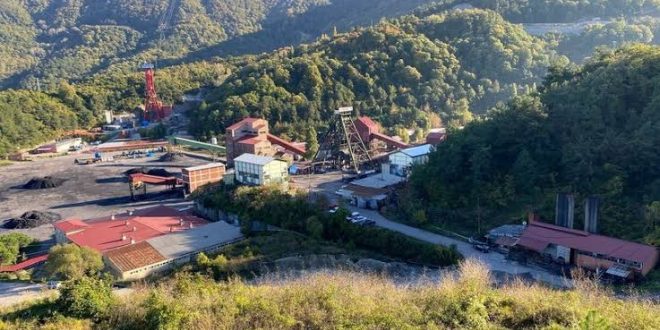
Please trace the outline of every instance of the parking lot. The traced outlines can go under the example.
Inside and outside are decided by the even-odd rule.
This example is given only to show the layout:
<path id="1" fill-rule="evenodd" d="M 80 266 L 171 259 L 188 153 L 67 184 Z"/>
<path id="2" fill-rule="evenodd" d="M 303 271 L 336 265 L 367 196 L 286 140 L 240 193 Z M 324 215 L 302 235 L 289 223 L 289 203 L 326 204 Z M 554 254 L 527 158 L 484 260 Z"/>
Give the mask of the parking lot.
<path id="1" fill-rule="evenodd" d="M 138 167 L 162 168 L 172 173 L 180 174 L 181 168 L 203 164 L 208 161 L 188 157 L 172 162 L 159 162 L 158 157 L 163 154 L 157 154 L 153 158 L 124 159 L 113 162 L 105 162 L 86 165 L 74 165 L 75 155 L 44 159 L 28 162 L 19 162 L 0 168 L 0 221 L 19 216 L 29 210 L 48 211 L 58 213 L 64 218 L 78 218 L 83 219 L 96 217 L 129 208 L 144 207 L 158 204 L 179 203 L 183 201 L 181 194 L 168 194 L 165 187 L 147 186 L 147 197 L 136 202 L 131 200 L 127 180 L 123 172 Z M 52 176 L 65 179 L 64 183 L 58 187 L 47 189 L 33 190 L 23 189 L 22 186 L 33 177 L 43 177 Z M 52 226 L 46 225 L 35 229 L 19 230 L 39 240 L 47 240 L 52 234 Z M 8 230 L 0 228 L 0 233 Z"/>

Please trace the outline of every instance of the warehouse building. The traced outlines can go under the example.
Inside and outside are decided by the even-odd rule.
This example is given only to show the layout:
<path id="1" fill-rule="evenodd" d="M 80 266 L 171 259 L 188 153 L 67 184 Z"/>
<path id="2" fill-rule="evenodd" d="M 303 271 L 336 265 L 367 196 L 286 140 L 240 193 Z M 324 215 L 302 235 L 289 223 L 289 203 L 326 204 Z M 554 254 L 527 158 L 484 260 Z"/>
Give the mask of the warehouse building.
<path id="1" fill-rule="evenodd" d="M 218 163 L 211 163 L 209 164 L 181 169 L 182 173 L 183 183 L 187 194 L 189 194 L 201 187 L 207 184 L 221 182 L 225 173 L 225 168 L 224 164 Z"/>
<path id="2" fill-rule="evenodd" d="M 402 149 L 389 155 L 388 159 L 390 164 L 389 169 L 390 174 L 402 177 L 406 177 L 410 175 L 413 166 L 428 163 L 429 155 L 433 149 L 432 145 L 428 144 L 423 145 Z"/>
<path id="3" fill-rule="evenodd" d="M 603 271 L 608 275 L 624 279 L 629 279 L 646 275 L 656 266 L 659 256 L 657 248 L 655 247 L 591 233 L 585 231 L 568 228 L 536 221 L 530 221 L 515 245 L 546 256 L 559 263 L 570 264 L 596 271 Z"/>
<path id="4" fill-rule="evenodd" d="M 289 178 L 288 175 L 288 164 L 283 161 L 274 159 L 273 157 L 261 156 L 250 154 L 244 154 L 234 159 L 235 179 L 239 183 L 249 185 L 265 185 L 274 183 L 279 184 L 287 183 Z"/>
<path id="5" fill-rule="evenodd" d="M 140 243 L 133 244 L 108 251 L 104 256 L 104 260 L 117 278 L 126 281 L 142 279 L 156 272 L 161 272 L 192 261 L 200 253 L 212 253 L 227 245 L 238 241 L 243 238 L 239 228 L 224 222 L 216 222 L 205 226 L 165 236 L 153 238 Z"/>

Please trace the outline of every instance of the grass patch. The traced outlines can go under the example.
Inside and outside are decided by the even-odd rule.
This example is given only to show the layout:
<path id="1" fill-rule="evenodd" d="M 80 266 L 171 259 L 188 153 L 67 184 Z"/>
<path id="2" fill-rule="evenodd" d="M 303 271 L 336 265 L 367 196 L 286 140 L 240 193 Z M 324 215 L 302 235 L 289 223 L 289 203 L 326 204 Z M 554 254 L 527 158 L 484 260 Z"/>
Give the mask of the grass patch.
<path id="1" fill-rule="evenodd" d="M 13 162 L 8 160 L 0 160 L 0 167 L 2 167 L 9 166 L 13 164 Z"/>
<path id="2" fill-rule="evenodd" d="M 99 329 L 299 329 L 488 329 L 657 329 L 660 322 L 660 305 L 647 300 L 637 299 L 618 300 L 608 291 L 591 282 L 580 282 L 573 291 L 556 290 L 541 286 L 516 283 L 498 288 L 490 287 L 487 269 L 474 261 L 461 264 L 457 277 L 447 277 L 439 282 L 413 286 L 399 285 L 383 277 L 345 272 L 330 274 L 314 274 L 306 277 L 255 284 L 233 279 L 219 283 L 208 277 L 187 273 L 146 287 L 120 299 L 107 315 L 95 321 L 70 319 L 65 315 L 50 315 L 43 306 L 32 307 L 26 306 L 10 311 L 0 312 L 0 328 Z"/>

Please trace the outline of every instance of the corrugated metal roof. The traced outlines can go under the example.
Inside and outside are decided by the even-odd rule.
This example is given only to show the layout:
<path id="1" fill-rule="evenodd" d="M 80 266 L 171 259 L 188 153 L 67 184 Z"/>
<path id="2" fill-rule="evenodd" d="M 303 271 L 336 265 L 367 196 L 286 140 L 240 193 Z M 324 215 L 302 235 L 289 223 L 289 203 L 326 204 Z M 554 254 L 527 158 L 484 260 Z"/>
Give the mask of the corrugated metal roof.
<path id="1" fill-rule="evenodd" d="M 411 157 L 417 157 L 429 154 L 431 151 L 432 146 L 429 144 L 425 144 L 423 145 L 417 146 L 400 150 L 400 152 L 401 152 Z"/>
<path id="2" fill-rule="evenodd" d="M 182 232 L 161 237 L 153 238 L 147 241 L 152 246 L 162 255 L 167 258 L 176 258 L 192 252 L 200 251 L 213 246 L 235 241 L 243 237 L 239 227 L 233 226 L 227 223 L 220 221 L 201 227 L 195 228 Z"/>
<path id="3" fill-rule="evenodd" d="M 174 208 L 163 206 L 135 210 L 131 217 L 127 213 L 116 215 L 113 221 L 110 216 L 84 221 L 77 220 L 76 223 L 84 224 L 86 227 L 75 227 L 81 230 L 66 236 L 76 245 L 89 247 L 99 251 L 104 251 L 128 245 L 133 240 L 137 242 L 179 231 L 188 230 L 189 224 L 193 222 L 193 227 L 207 224 L 208 222 L 187 212 L 181 212 Z M 61 228 L 59 221 L 55 226 Z M 179 225 L 182 219 L 184 225 Z"/>
<path id="4" fill-rule="evenodd" d="M 533 221 L 527 227 L 524 231 L 517 245 L 529 248 L 533 250 L 541 252 L 549 244 L 553 244 L 579 250 L 603 255 L 647 264 L 653 262 L 659 253 L 655 247 L 596 234 L 591 234 L 587 232 L 576 230 L 539 222 Z"/>
<path id="5" fill-rule="evenodd" d="M 122 271 L 124 272 L 145 267 L 166 260 L 160 253 L 147 242 L 139 242 L 141 243 L 133 244 L 108 251 L 105 254 L 106 258 Z"/>
<path id="6" fill-rule="evenodd" d="M 225 165 L 221 163 L 210 163 L 208 164 L 185 168 L 183 169 L 189 172 L 200 170 L 208 169 L 213 168 L 220 167 L 224 167 Z"/>
<path id="7" fill-rule="evenodd" d="M 273 157 L 255 155 L 253 154 L 246 153 L 234 159 L 234 162 L 243 162 L 251 164 L 260 165 L 262 166 L 267 164 L 275 160 Z"/>

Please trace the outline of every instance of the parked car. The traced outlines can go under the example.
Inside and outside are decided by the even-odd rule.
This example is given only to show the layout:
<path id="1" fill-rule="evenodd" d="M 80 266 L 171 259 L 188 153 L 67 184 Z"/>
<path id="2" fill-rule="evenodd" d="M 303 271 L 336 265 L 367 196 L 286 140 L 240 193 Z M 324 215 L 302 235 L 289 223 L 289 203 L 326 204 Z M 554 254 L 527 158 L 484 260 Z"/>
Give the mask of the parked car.
<path id="1" fill-rule="evenodd" d="M 361 216 L 360 215 L 360 213 L 358 212 L 354 212 L 350 215 L 353 217 Z"/>
<path id="2" fill-rule="evenodd" d="M 364 226 L 371 227 L 376 225 L 376 221 L 368 219 L 361 224 Z"/>
<path id="3" fill-rule="evenodd" d="M 473 247 L 477 250 L 484 253 L 489 253 L 490 251 L 490 247 L 488 245 L 482 244 L 474 244 Z"/>
<path id="4" fill-rule="evenodd" d="M 61 286 L 61 282 L 59 281 L 48 281 L 47 284 L 47 288 L 52 290 L 57 289 L 59 289 Z"/>

